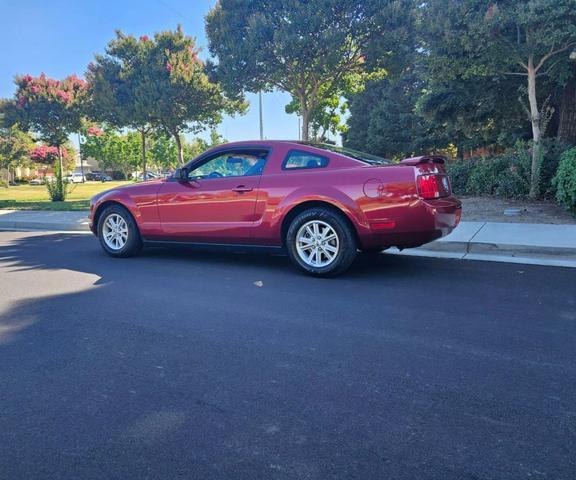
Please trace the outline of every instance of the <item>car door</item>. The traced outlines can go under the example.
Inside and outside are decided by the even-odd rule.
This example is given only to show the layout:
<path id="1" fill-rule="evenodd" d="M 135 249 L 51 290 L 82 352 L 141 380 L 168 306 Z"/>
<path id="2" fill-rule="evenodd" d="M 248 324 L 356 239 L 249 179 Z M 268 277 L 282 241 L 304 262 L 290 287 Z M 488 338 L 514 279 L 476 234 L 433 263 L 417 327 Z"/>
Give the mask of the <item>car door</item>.
<path id="1" fill-rule="evenodd" d="M 207 158 L 203 158 L 191 165 L 187 180 L 181 181 L 170 179 L 163 184 L 158 195 L 158 208 L 163 236 L 171 240 L 216 243 L 249 243 L 253 224 L 255 220 L 255 210 L 260 179 L 269 151 L 260 149 L 237 149 L 219 152 Z"/>

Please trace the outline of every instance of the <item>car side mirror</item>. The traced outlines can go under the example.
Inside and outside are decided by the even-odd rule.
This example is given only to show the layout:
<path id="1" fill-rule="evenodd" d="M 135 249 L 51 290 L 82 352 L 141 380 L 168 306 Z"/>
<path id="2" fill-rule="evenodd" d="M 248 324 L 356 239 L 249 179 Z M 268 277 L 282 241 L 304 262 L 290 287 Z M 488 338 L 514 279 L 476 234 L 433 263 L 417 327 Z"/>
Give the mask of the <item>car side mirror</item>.
<path id="1" fill-rule="evenodd" d="M 177 169 L 174 174 L 174 178 L 179 181 L 188 181 L 189 171 L 190 170 L 186 167 L 182 167 Z"/>

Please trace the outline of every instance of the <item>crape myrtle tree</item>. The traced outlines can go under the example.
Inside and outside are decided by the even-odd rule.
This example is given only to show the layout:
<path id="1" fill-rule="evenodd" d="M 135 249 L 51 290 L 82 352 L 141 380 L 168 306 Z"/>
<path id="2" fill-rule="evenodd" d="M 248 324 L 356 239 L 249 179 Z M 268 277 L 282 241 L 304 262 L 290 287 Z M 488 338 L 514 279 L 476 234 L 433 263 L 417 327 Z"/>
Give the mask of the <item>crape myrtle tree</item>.
<path id="1" fill-rule="evenodd" d="M 59 153 L 57 147 L 51 146 L 44 144 L 35 144 L 29 152 L 29 159 L 34 162 L 48 166 L 49 165 L 56 165 L 56 164 L 61 156 L 62 160 L 63 170 L 70 170 L 74 168 L 75 160 L 75 152 L 71 145 L 67 142 L 66 144 L 62 145 Z"/>
<path id="2" fill-rule="evenodd" d="M 372 37 L 383 33 L 374 28 L 373 18 L 376 12 L 393 2 L 385 0 L 313 0 L 304 2 L 299 0 L 220 0 L 210 11 L 205 19 L 210 52 L 217 58 L 216 74 L 230 94 L 241 96 L 242 92 L 254 92 L 278 89 L 290 93 L 297 103 L 290 108 L 302 114 L 302 140 L 309 141 L 311 117 L 323 100 L 337 94 L 353 75 L 362 83 L 364 76 L 379 74 L 379 65 L 372 65 L 368 69 L 365 54 Z"/>
<path id="3" fill-rule="evenodd" d="M 152 118 L 151 113 L 154 107 L 155 98 L 149 92 L 150 83 L 144 81 L 147 67 L 147 52 L 151 43 L 147 36 L 136 38 L 117 31 L 116 38 L 108 43 L 104 54 L 96 55 L 95 60 L 89 64 L 86 76 L 89 86 L 90 100 L 87 110 L 88 116 L 95 121 L 102 122 L 117 128 L 123 128 L 127 127 L 135 130 L 139 133 L 141 141 L 141 166 L 144 176 L 146 172 L 146 139 L 152 128 Z"/>
<path id="4" fill-rule="evenodd" d="M 545 98 L 538 94 L 543 80 L 552 78 L 565 82 L 570 74 L 569 55 L 576 45 L 576 11 L 574 0 L 504 0 L 489 2 L 485 0 L 435 0 L 423 3 L 421 8 L 425 13 L 431 46 L 430 57 L 434 64 L 433 73 L 439 76 L 446 75 L 465 78 L 512 77 L 519 79 L 518 86 L 523 89 L 527 105 L 526 110 L 531 125 L 533 146 L 532 152 L 530 196 L 534 197 L 538 194 L 539 176 L 539 164 L 541 157 L 543 133 L 551 115 Z M 495 110 L 499 105 L 492 105 Z"/>
<path id="5" fill-rule="evenodd" d="M 15 81 L 17 89 L 13 101 L 3 103 L 4 117 L 11 124 L 18 124 L 23 130 L 32 132 L 48 145 L 56 148 L 58 157 L 55 185 L 48 185 L 52 201 L 61 201 L 65 199 L 66 190 L 63 178 L 63 147 L 71 133 L 79 131 L 81 127 L 82 114 L 87 95 L 87 90 L 85 81 L 73 75 L 61 80 L 49 79 L 44 73 L 37 77 L 29 75 L 15 77 Z"/>
<path id="6" fill-rule="evenodd" d="M 142 166 L 146 170 L 146 136 L 153 130 L 159 130 L 172 137 L 176 143 L 179 163 L 183 163 L 182 133 L 189 131 L 196 132 L 218 124 L 224 112 L 231 114 L 243 108 L 241 103 L 228 100 L 216 83 L 211 82 L 199 57 L 194 39 L 186 35 L 179 26 L 175 31 L 157 32 L 153 38 L 146 36 L 137 38 L 117 32 L 117 37 L 108 44 L 105 54 L 96 56 L 96 61 L 89 66 L 87 76 L 90 84 L 93 101 L 91 110 L 94 118 L 116 126 L 132 128 L 140 132 L 142 140 Z"/>
<path id="7" fill-rule="evenodd" d="M 143 80 L 154 99 L 154 107 L 151 113 L 155 126 L 166 134 L 171 136 L 176 144 L 179 165 L 184 163 L 183 154 L 182 133 L 187 132 L 197 133 L 208 127 L 213 128 L 221 122 L 223 113 L 233 114 L 244 111 L 245 106 L 242 102 L 230 100 L 225 97 L 220 86 L 210 80 L 203 63 L 198 56 L 199 51 L 193 38 L 184 34 L 179 25 L 176 30 L 157 33 L 152 40 L 147 40 L 147 68 Z"/>

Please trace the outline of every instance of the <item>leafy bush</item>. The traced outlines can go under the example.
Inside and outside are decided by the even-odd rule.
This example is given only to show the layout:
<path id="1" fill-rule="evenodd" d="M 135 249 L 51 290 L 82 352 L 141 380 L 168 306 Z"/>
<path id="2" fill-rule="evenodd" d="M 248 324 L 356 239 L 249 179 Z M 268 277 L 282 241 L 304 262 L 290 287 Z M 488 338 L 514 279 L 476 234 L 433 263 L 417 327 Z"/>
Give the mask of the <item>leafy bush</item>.
<path id="1" fill-rule="evenodd" d="M 459 166 L 450 166 L 449 171 L 455 193 L 473 195 L 495 195 L 510 198 L 520 198 L 529 194 L 529 165 L 522 156 L 512 153 L 484 159 L 474 159 L 458 162 Z"/>
<path id="2" fill-rule="evenodd" d="M 62 178 L 61 174 L 58 170 L 55 178 L 49 180 L 47 177 L 45 180 L 45 184 L 48 191 L 50 197 L 52 202 L 59 201 L 65 201 L 68 192 L 67 190 L 68 182 Z"/>
<path id="3" fill-rule="evenodd" d="M 453 188 L 456 194 L 481 195 L 495 195 L 507 198 L 521 198 L 528 195 L 530 186 L 530 153 L 525 143 L 518 143 L 514 149 L 508 152 L 492 157 L 472 159 L 456 162 L 448 165 L 448 172 L 451 177 Z"/>
<path id="4" fill-rule="evenodd" d="M 563 153 L 570 147 L 564 143 L 560 142 L 556 139 L 545 139 L 542 141 L 543 157 L 540 169 L 539 189 L 542 196 L 548 198 L 554 198 L 556 193 L 556 189 L 553 182 L 553 179 L 557 171 Z"/>
<path id="5" fill-rule="evenodd" d="M 556 199 L 559 204 L 575 213 L 576 213 L 576 147 L 566 151 L 562 154 L 558 169 L 553 181 L 554 186 L 556 189 Z"/>
<path id="6" fill-rule="evenodd" d="M 470 175 L 475 165 L 475 160 L 470 160 L 468 161 L 458 161 L 450 162 L 446 164 L 447 171 L 450 177 L 452 189 L 457 194 L 462 194 L 466 193 L 466 186 Z"/>

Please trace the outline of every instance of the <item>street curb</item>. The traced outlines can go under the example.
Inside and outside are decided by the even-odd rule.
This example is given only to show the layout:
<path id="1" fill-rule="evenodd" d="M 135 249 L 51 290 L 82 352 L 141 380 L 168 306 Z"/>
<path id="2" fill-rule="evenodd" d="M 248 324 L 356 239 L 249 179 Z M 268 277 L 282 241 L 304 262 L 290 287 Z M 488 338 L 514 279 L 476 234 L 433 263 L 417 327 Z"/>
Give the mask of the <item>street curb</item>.
<path id="1" fill-rule="evenodd" d="M 574 248 L 547 246 L 541 246 L 517 244 L 504 244 L 480 242 L 453 242 L 445 241 L 435 241 L 418 248 L 417 250 L 422 250 L 453 253 L 466 255 L 473 254 L 516 256 L 531 256 L 536 255 L 541 256 L 562 257 L 572 261 L 576 261 L 576 244 Z"/>

